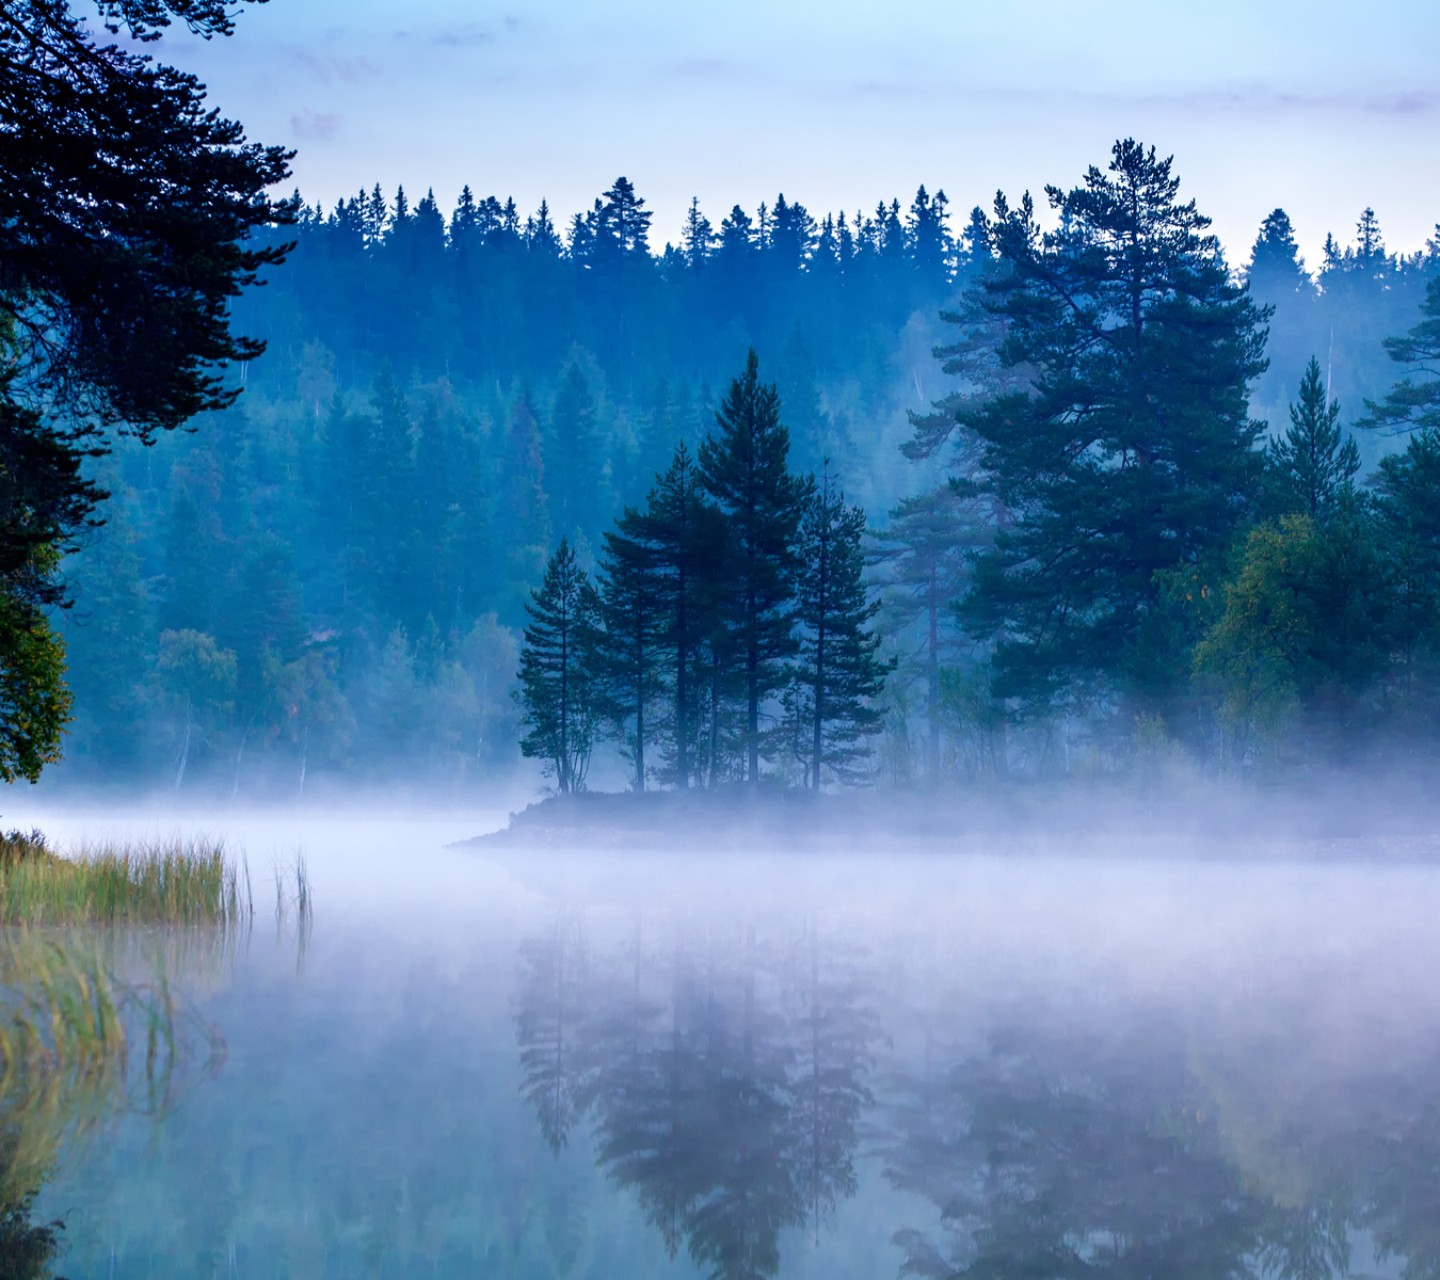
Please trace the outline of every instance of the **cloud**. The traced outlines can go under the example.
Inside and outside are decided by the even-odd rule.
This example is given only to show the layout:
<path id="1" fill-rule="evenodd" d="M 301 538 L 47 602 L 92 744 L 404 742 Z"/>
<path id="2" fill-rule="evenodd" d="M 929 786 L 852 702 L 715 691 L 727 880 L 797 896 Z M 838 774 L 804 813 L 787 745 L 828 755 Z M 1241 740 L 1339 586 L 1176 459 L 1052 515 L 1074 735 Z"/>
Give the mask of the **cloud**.
<path id="1" fill-rule="evenodd" d="M 443 28 L 431 34 L 428 41 L 433 44 L 448 47 L 462 48 L 493 43 L 497 37 L 493 29 L 478 23 L 467 23 L 460 25 Z"/>
<path id="2" fill-rule="evenodd" d="M 341 119 L 339 114 L 319 112 L 307 108 L 290 116 L 290 125 L 295 138 L 302 141 L 326 141 L 335 138 L 340 131 Z"/>
<path id="3" fill-rule="evenodd" d="M 295 53 L 296 60 L 322 83 L 331 83 L 337 80 L 345 84 L 361 84 L 378 78 L 381 74 L 379 66 L 366 55 L 341 56 L 335 55 L 321 55 L 305 50 L 300 50 Z"/>
<path id="4" fill-rule="evenodd" d="M 417 44 L 461 49 L 494 44 L 502 34 L 511 35 L 522 27 L 521 19 L 512 15 L 506 15 L 501 18 L 499 28 L 491 24 L 472 22 L 444 25 L 433 28 L 403 28 L 392 31 L 393 39 L 402 44 Z"/>

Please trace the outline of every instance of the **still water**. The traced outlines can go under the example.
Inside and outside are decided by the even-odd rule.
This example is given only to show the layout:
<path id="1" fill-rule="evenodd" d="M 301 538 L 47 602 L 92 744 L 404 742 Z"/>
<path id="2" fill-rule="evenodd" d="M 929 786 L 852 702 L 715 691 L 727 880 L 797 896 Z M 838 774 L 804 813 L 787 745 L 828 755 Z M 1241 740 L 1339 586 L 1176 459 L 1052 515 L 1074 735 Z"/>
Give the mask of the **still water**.
<path id="1" fill-rule="evenodd" d="M 247 852 L 262 909 L 252 933 L 176 975 L 224 1052 L 195 1062 L 161 1107 L 128 1107 L 62 1148 L 29 1211 L 34 1222 L 63 1221 L 57 1272 L 68 1277 L 712 1277 L 1434 1276 L 1440 1273 L 1440 872 L 1418 864 L 1254 862 L 1232 847 L 1208 861 L 1145 860 L 1143 841 L 1108 856 L 905 857 L 872 848 L 818 855 L 567 857 L 446 848 L 487 820 L 399 815 L 365 822 L 288 817 L 210 822 Z M 267 917 L 260 882 L 303 849 L 317 905 L 308 931 Z M 48 825 L 62 837 L 206 825 L 63 814 Z"/>

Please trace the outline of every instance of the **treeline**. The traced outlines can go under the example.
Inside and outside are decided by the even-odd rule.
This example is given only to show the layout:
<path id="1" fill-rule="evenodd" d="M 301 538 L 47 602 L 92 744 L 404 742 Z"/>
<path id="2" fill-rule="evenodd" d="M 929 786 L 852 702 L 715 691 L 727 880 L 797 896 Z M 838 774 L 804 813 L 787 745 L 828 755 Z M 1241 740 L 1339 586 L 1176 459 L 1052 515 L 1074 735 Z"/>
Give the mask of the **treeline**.
<path id="1" fill-rule="evenodd" d="M 1440 343 L 1440 279 L 1433 275 L 1409 332 L 1384 343 L 1400 381 L 1359 416 L 1360 425 L 1409 438 L 1362 484 L 1361 455 L 1315 357 L 1294 372 L 1298 387 L 1283 431 L 1267 434 L 1246 393 L 1266 370 L 1267 313 L 1228 270 L 1206 219 L 1181 198 L 1171 162 L 1128 140 L 1074 189 L 1047 192 L 1059 227 L 1043 232 L 1030 201 L 996 203 L 990 265 L 954 319 L 959 336 L 943 353 L 965 385 L 916 423 L 911 453 L 949 458 L 955 470 L 943 496 L 899 508 L 891 532 L 911 562 L 910 582 L 929 589 L 916 569 L 943 562 L 947 580 L 927 599 L 931 636 L 949 620 L 948 663 L 930 640 L 929 741 L 938 744 L 937 718 L 991 743 L 988 761 L 971 758 L 971 770 L 1152 767 L 1187 756 L 1207 768 L 1246 769 L 1273 763 L 1337 763 L 1434 749 L 1439 637 L 1440 385 L 1432 371 Z"/>
<path id="2" fill-rule="evenodd" d="M 360 195 L 327 212 L 303 210 L 288 263 L 236 303 L 237 327 L 269 341 L 236 408 L 196 421 L 197 430 L 104 460 L 95 474 L 111 494 L 104 529 L 66 567 L 77 605 L 62 619 L 77 707 L 63 771 L 75 776 L 291 789 L 312 771 L 383 779 L 404 772 L 465 785 L 512 759 L 520 732 L 511 695 L 525 604 L 561 537 L 592 568 L 612 519 L 644 500 L 681 440 L 696 441 L 713 426 L 717 396 L 753 344 L 780 393 L 796 472 L 820 472 L 827 457 L 850 496 L 900 539 L 884 572 L 897 580 L 877 623 L 900 667 L 881 701 L 880 759 L 889 778 L 963 774 L 1046 756 L 989 686 L 987 643 L 959 625 L 953 606 L 990 534 L 991 517 L 939 483 L 969 465 L 945 451 L 900 450 L 933 400 L 981 385 L 930 354 L 955 336 L 939 314 L 958 314 L 997 258 L 995 213 L 972 212 L 957 231 L 941 195 L 889 202 L 867 215 L 815 217 L 790 198 L 713 221 L 696 205 L 672 245 L 658 247 L 643 200 L 623 179 L 562 228 L 545 208 L 525 216 L 506 200 L 463 197 L 447 219 L 432 201 Z M 1387 389 L 1395 370 L 1379 338 L 1407 332 L 1439 257 L 1389 254 L 1367 214 L 1358 242 L 1306 273 L 1280 214 L 1267 221 L 1249 268 L 1256 298 L 1278 306 L 1269 328 L 1270 366 L 1249 384 L 1253 415 L 1281 423 L 1306 359 L 1317 354 L 1332 392 L 1352 414 Z M 1376 432 L 1359 439 L 1363 463 L 1399 444 Z"/>
<path id="3" fill-rule="evenodd" d="M 683 439 L 641 509 L 628 507 L 603 539 L 598 589 L 563 538 L 529 607 L 520 670 L 525 755 L 540 759 L 563 793 L 583 789 L 593 748 L 607 732 L 622 743 L 638 791 L 652 778 L 684 788 L 732 779 L 759 783 L 762 770 L 816 790 L 829 778 L 853 783 L 870 777 L 868 740 L 881 729 L 877 703 L 888 669 L 877 653 L 881 638 L 868 625 L 880 606 L 868 599 L 863 580 L 864 512 L 848 505 L 826 467 L 821 478 L 796 476 L 789 468 L 789 440 L 775 386 L 761 383 L 753 349 L 742 376 L 734 380 L 717 413 L 718 434 L 704 436 L 694 456 Z"/>

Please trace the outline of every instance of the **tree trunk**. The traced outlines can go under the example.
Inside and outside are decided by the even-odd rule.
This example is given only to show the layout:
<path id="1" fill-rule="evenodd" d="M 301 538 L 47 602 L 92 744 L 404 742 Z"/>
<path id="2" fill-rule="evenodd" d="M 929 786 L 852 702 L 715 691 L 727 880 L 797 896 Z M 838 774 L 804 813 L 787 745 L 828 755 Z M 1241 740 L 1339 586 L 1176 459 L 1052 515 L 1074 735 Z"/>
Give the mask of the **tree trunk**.
<path id="1" fill-rule="evenodd" d="M 644 705 L 644 649 L 642 645 L 639 649 L 639 660 L 637 666 L 635 701 L 636 727 L 636 791 L 645 792 L 645 728 Z"/>
<path id="2" fill-rule="evenodd" d="M 182 745 L 174 785 L 176 791 L 180 790 L 186 772 L 192 739 L 193 719 L 192 709 L 187 702 L 185 724 Z"/>
<path id="3" fill-rule="evenodd" d="M 298 795 L 303 798 L 306 780 L 308 761 L 308 722 L 302 732 L 302 747 L 299 777 Z"/>
<path id="4" fill-rule="evenodd" d="M 929 754 L 927 762 L 927 781 L 932 787 L 938 779 L 940 768 L 941 744 L 938 645 L 938 626 L 940 589 L 936 569 L 932 566 L 930 571 L 927 593 L 928 623 L 927 660 L 927 707 Z"/>
<path id="5" fill-rule="evenodd" d="M 679 640 L 676 649 L 676 697 L 675 708 L 677 785 L 680 790 L 688 790 L 689 780 L 688 734 L 688 655 L 684 638 L 688 635 L 685 602 L 686 581 L 683 573 L 679 577 L 677 599 L 676 630 Z"/>
<path id="6" fill-rule="evenodd" d="M 234 763 L 234 771 L 232 783 L 232 799 L 238 796 L 242 761 L 248 738 L 249 725 L 243 731 L 237 748 Z"/>

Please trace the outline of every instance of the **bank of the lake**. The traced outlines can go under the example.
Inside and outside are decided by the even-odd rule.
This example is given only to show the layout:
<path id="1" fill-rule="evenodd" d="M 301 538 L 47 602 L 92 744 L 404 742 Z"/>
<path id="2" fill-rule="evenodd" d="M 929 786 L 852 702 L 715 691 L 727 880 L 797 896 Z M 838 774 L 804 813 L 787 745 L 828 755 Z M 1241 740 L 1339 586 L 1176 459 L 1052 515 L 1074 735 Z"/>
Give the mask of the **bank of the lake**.
<path id="1" fill-rule="evenodd" d="M 694 850 L 717 852 L 975 853 L 988 855 L 1069 854 L 1077 856 L 1178 857 L 1440 862 L 1440 806 L 1419 782 L 1336 777 L 1274 786 L 1242 785 L 1204 780 L 1148 787 L 1132 783 L 1006 783 L 949 793 L 871 789 L 817 795 L 805 790 L 734 785 L 684 791 L 588 792 L 544 797 L 511 814 L 507 825 L 458 842 L 462 847 L 489 851 L 626 852 Z"/>

